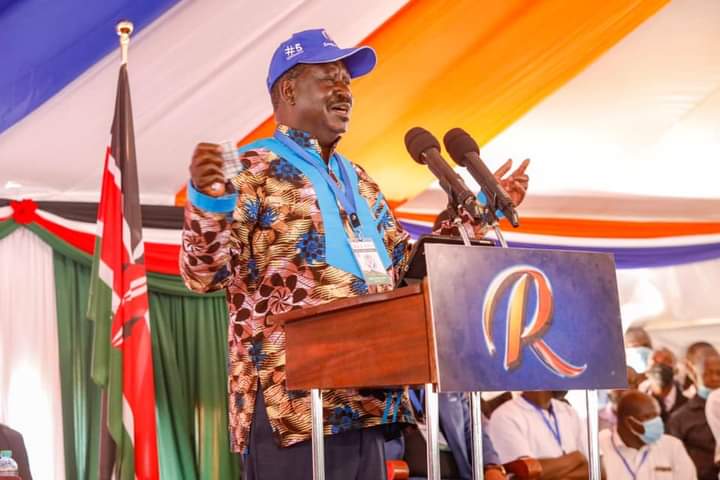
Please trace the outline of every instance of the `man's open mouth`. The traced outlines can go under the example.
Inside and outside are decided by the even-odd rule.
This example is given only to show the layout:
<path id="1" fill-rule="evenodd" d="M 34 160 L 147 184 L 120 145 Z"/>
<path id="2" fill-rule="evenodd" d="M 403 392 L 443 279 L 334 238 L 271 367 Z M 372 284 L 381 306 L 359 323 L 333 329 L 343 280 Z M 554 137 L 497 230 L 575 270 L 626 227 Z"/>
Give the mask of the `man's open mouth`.
<path id="1" fill-rule="evenodd" d="M 348 115 L 350 111 L 351 107 L 352 106 L 348 103 L 342 102 L 344 103 L 338 103 L 331 106 L 330 109 L 332 111 L 344 114 L 344 115 Z"/>

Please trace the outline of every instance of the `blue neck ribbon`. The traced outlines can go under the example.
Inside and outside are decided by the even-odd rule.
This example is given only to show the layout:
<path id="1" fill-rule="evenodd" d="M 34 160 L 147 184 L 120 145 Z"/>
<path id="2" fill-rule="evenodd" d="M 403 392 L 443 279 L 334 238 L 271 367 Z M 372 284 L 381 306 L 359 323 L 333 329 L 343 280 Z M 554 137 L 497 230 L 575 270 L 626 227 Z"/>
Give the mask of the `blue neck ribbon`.
<path id="1" fill-rule="evenodd" d="M 348 216 L 356 236 L 365 240 L 372 240 L 386 271 L 392 265 L 375 219 L 366 200 L 359 194 L 359 181 L 355 170 L 347 159 L 336 153 L 332 156 L 328 166 L 316 151 L 303 148 L 286 135 L 276 130 L 274 137 L 262 139 L 241 147 L 240 152 L 261 148 L 267 149 L 288 162 L 300 171 L 310 180 L 316 193 L 323 221 L 326 261 L 329 265 L 350 273 L 359 278 L 364 278 L 350 245 L 350 239 L 344 227 L 340 211 L 339 204 Z M 329 174 L 328 169 L 332 169 L 333 173 L 343 182 L 342 190 Z"/>

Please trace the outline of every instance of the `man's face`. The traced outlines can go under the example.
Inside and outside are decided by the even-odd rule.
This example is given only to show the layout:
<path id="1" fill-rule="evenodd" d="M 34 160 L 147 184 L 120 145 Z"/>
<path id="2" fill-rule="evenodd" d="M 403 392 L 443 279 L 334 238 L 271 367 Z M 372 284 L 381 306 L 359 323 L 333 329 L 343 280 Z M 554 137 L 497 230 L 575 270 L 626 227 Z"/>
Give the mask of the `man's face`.
<path id="1" fill-rule="evenodd" d="M 655 350 L 652 355 L 650 361 L 650 365 L 660 364 L 664 364 L 674 369 L 676 362 L 675 357 L 669 349 L 663 348 L 664 349 Z"/>
<path id="2" fill-rule="evenodd" d="M 659 363 L 654 365 L 648 370 L 647 375 L 654 392 L 658 394 L 662 393 L 667 394 L 672 386 L 674 380 L 673 375 L 673 368 L 663 363 Z"/>
<path id="3" fill-rule="evenodd" d="M 621 420 L 632 430 L 640 434 L 644 433 L 643 423 L 649 420 L 651 420 L 660 415 L 659 407 L 649 396 L 644 398 L 638 398 L 633 400 L 636 402 L 635 414 L 626 418 Z"/>
<path id="4" fill-rule="evenodd" d="M 318 138 L 322 144 L 329 144 L 336 140 L 339 136 L 347 131 L 352 107 L 353 100 L 350 88 L 350 76 L 343 62 L 338 61 L 331 63 L 306 65 L 302 72 L 295 80 L 295 110 L 303 128 Z"/>
<path id="5" fill-rule="evenodd" d="M 696 348 L 694 352 L 687 354 L 686 359 L 686 364 L 687 374 L 690 378 L 692 382 L 696 384 L 698 379 L 697 378 L 698 374 L 696 371 L 695 365 L 698 360 L 704 356 L 711 355 L 714 353 L 717 353 L 714 347 L 708 346 L 701 346 L 703 347 Z"/>
<path id="6" fill-rule="evenodd" d="M 707 387 L 714 390 L 715 389 L 720 388 L 720 356 L 712 355 L 705 359 L 704 363 L 703 380 L 703 384 Z"/>

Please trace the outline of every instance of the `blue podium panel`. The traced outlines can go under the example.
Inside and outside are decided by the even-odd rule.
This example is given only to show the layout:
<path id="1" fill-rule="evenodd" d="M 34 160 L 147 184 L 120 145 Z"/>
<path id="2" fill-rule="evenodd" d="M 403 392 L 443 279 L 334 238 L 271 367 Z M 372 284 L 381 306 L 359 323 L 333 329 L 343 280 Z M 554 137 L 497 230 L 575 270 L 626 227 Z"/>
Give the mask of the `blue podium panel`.
<path id="1" fill-rule="evenodd" d="M 625 360 L 614 259 L 607 254 L 525 249 L 481 248 L 429 243 L 426 247 L 429 294 L 435 334 L 439 388 L 441 392 L 472 391 L 602 389 L 627 387 Z"/>

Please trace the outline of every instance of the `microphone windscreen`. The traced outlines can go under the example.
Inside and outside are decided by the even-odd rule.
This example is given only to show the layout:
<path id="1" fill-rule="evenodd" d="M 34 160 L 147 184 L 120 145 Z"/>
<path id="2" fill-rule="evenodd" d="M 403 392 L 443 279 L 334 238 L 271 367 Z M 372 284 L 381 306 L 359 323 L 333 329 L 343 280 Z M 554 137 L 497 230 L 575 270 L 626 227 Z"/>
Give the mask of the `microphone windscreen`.
<path id="1" fill-rule="evenodd" d="M 439 152 L 440 148 L 440 145 L 437 139 L 428 131 L 420 127 L 412 127 L 406 134 L 404 139 L 406 148 L 414 160 L 421 164 L 426 164 L 422 153 L 432 148 L 436 148 Z"/>
<path id="2" fill-rule="evenodd" d="M 464 167 L 466 162 L 465 154 L 473 152 L 479 154 L 479 147 L 475 140 L 466 132 L 460 128 L 453 128 L 446 133 L 443 139 L 446 151 L 457 164 Z"/>

